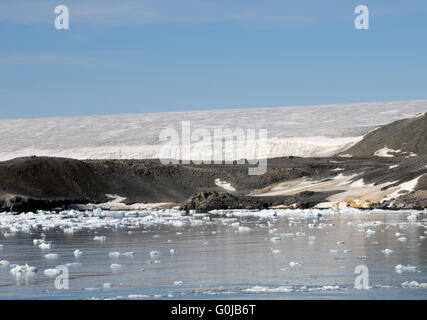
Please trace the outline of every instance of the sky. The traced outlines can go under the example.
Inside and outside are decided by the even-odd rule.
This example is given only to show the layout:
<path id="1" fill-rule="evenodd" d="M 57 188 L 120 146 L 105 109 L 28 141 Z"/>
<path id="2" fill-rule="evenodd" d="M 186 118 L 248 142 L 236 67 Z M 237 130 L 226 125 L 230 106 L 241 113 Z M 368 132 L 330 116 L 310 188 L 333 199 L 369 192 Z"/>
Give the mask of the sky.
<path id="1" fill-rule="evenodd" d="M 1 0 L 0 6 L 0 118 L 28 118 L 219 109 L 307 105 L 427 99 L 427 1 L 421 0 L 152 0 Z M 56 30 L 54 23 L 56 16 L 54 10 L 57 5 L 67 5 L 70 13 L 70 30 Z M 369 8 L 369 30 L 357 30 L 354 25 L 356 6 L 362 4 Z"/>

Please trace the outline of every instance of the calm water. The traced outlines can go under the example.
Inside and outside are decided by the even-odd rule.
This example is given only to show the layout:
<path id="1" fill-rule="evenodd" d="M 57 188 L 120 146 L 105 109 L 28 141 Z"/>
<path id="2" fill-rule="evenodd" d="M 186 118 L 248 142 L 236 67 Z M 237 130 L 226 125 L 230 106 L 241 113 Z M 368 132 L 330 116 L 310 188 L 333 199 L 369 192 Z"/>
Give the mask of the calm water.
<path id="1" fill-rule="evenodd" d="M 212 219 L 195 218 L 191 224 L 145 224 L 128 222 L 124 227 L 95 227 L 89 230 L 83 229 L 67 235 L 58 227 L 8 234 L 4 229 L 0 234 L 0 260 L 6 260 L 10 264 L 0 267 L 0 299 L 79 299 L 93 298 L 190 299 L 380 299 L 427 299 L 427 288 L 421 286 L 427 282 L 427 248 L 425 215 L 418 218 L 417 222 L 408 223 L 408 213 L 385 213 L 324 215 L 323 221 L 312 217 L 294 215 L 276 218 L 271 215 L 244 217 L 224 217 Z M 69 290 L 56 290 L 54 284 L 55 278 L 44 275 L 43 270 L 71 263 L 78 263 L 69 266 Z M 357 265 L 367 265 L 369 272 L 369 290 L 354 289 L 355 269 Z M 12 264 L 27 264 L 38 268 L 36 273 L 16 275 L 10 272 Z M 43 250 L 32 244 L 34 239 L 41 238 L 41 232 L 46 235 L 46 240 L 54 243 L 54 249 Z M 399 264 L 417 267 L 398 273 L 394 267 Z M 74 255 L 74 249 L 80 249 L 84 253 L 77 259 Z M 48 259 L 43 256 L 51 253 L 58 254 L 57 259 Z M 104 242 L 94 241 L 94 236 L 107 236 Z M 388 256 L 380 251 L 387 248 L 395 251 Z M 109 252 L 121 252 L 117 259 L 109 256 Z M 112 269 L 111 264 L 121 264 L 122 268 Z M 128 251 L 134 252 L 134 256 L 123 256 Z M 160 252 L 158 256 L 149 255 L 154 250 Z M 401 285 L 407 281 L 413 282 L 411 286 Z M 172 216 L 171 220 L 180 221 L 179 217 Z M 401 237 L 405 237 L 408 241 L 397 241 Z"/>

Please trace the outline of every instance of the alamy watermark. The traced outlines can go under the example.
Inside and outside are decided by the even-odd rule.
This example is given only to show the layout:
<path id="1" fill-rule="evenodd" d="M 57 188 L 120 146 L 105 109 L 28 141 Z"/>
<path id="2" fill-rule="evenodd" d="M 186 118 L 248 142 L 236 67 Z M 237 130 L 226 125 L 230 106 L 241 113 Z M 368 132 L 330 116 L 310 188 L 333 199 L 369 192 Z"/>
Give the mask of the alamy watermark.
<path id="1" fill-rule="evenodd" d="M 67 30 L 70 28 L 69 23 L 69 19 L 70 15 L 68 6 L 64 5 L 57 5 L 54 10 L 56 17 L 54 23 L 56 30 Z M 353 12 L 357 15 L 354 21 L 354 25 L 357 30 L 369 30 L 369 8 L 365 5 L 358 5 Z"/>
<path id="2" fill-rule="evenodd" d="M 354 287 L 357 289 L 363 289 L 367 290 L 370 289 L 369 282 L 369 270 L 367 266 L 365 265 L 357 265 L 354 271 L 355 274 L 359 274 L 355 279 L 354 283 Z"/>
<path id="3" fill-rule="evenodd" d="M 60 290 L 68 290 L 69 288 L 69 272 L 68 267 L 63 265 L 60 265 L 56 267 L 56 269 L 59 274 L 55 279 L 54 283 L 55 289 Z"/>
<path id="4" fill-rule="evenodd" d="M 162 164 L 224 164 L 233 164 L 231 163 L 243 164 L 247 163 L 254 166 L 248 168 L 248 175 L 261 175 L 265 173 L 267 169 L 268 145 L 267 129 L 247 129 L 245 130 L 238 128 L 231 129 L 227 128 L 215 128 L 211 130 L 203 128 L 199 128 L 192 130 L 190 121 L 182 121 L 180 132 L 171 128 L 166 128 L 160 132 L 159 141 L 165 144 L 161 145 L 159 157 Z"/>

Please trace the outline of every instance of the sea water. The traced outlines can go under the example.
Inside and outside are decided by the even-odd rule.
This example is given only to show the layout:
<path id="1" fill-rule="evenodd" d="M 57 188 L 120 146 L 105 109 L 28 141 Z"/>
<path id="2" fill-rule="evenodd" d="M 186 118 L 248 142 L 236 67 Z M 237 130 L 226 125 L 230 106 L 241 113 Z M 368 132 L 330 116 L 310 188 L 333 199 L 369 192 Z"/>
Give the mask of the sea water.
<path id="1" fill-rule="evenodd" d="M 312 210 L 214 211 L 214 215 L 194 214 L 189 216 L 176 210 L 129 212 L 110 212 L 99 210 L 85 212 L 65 211 L 60 213 L 42 212 L 15 215 L 8 213 L 0 213 L 0 299 L 427 299 L 427 216 L 421 212 L 409 211 Z M 365 289 L 355 289 L 355 280 L 360 274 L 355 273 L 357 266 L 366 266 L 369 286 Z M 58 277 L 67 276 L 68 290 L 54 284 Z"/>

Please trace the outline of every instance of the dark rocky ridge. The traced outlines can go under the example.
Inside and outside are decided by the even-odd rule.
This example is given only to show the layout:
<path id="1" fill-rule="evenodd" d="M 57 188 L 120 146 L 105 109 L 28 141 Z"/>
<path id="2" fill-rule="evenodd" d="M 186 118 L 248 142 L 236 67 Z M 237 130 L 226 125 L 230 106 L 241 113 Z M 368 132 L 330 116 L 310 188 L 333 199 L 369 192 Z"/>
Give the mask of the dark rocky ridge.
<path id="1" fill-rule="evenodd" d="M 407 156 L 411 153 L 418 155 L 427 155 L 427 114 L 425 113 L 412 118 L 405 119 L 396 121 L 381 127 L 369 133 L 359 142 L 350 148 L 339 154 L 343 155 L 346 154 L 358 157 L 368 157 L 373 156 L 375 152 L 385 147 L 395 150 L 401 150 L 401 152 L 391 153 L 394 157 L 403 157 Z"/>
<path id="2" fill-rule="evenodd" d="M 224 192 L 211 191 L 213 192 L 202 192 L 192 195 L 186 202 L 181 205 L 180 209 L 188 212 L 191 210 L 196 210 L 200 212 L 207 212 L 211 210 L 218 209 L 265 209 L 277 206 L 295 207 L 304 209 L 313 207 L 318 203 L 326 201 L 325 199 L 335 192 L 319 192 L 305 191 L 293 196 L 273 197 L 255 197 L 232 194 Z"/>
<path id="3" fill-rule="evenodd" d="M 163 165 L 157 160 L 88 160 L 82 161 L 70 159 L 39 157 L 20 158 L 0 163 L 0 211 L 25 211 L 58 207 L 64 208 L 73 203 L 102 203 L 108 200 L 106 193 L 126 197 L 125 204 L 164 202 L 183 203 L 190 197 L 201 192 L 225 191 L 214 184 L 217 177 L 228 182 L 238 190 L 231 195 L 227 195 L 223 206 L 239 207 L 240 202 L 247 207 L 262 207 L 283 204 L 287 205 L 297 203 L 301 207 L 313 206 L 326 198 L 327 194 L 306 194 L 275 199 L 245 197 L 250 191 L 267 187 L 279 182 L 305 177 L 315 180 L 329 179 L 339 174 L 348 175 L 357 175 L 354 180 L 363 178 L 366 183 L 376 184 L 394 181 L 398 184 L 427 173 L 427 156 L 411 158 L 342 158 L 338 157 L 328 158 L 284 158 L 268 159 L 268 172 L 259 176 L 248 176 L 249 165 Z M 425 190 L 427 190 L 426 174 L 419 182 L 414 193 L 408 196 L 404 203 L 425 208 Z M 190 199 L 183 207 L 194 208 L 190 203 L 196 203 Z M 213 203 L 219 192 L 208 202 Z M 399 164 L 398 168 L 392 169 L 388 167 Z M 339 167 L 343 171 L 333 171 Z M 213 207 L 209 204 L 205 207 Z"/>

